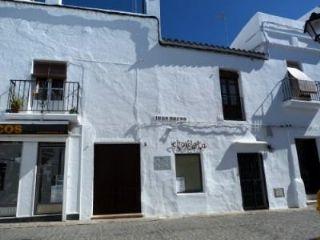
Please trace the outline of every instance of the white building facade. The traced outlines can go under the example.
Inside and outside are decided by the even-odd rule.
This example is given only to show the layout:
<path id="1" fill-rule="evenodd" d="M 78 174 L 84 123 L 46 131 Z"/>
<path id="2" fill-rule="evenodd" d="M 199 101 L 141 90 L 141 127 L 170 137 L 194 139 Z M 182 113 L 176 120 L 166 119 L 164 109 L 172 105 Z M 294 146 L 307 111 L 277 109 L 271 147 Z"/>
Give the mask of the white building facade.
<path id="1" fill-rule="evenodd" d="M 259 13 L 253 17 L 229 48 L 165 39 L 160 37 L 159 23 L 160 9 L 158 0 L 146 0 L 146 15 L 65 6 L 58 2 L 51 4 L 5 0 L 0 2 L 0 82 L 0 104 L 1 112 L 0 135 L 0 217 L 7 218 L 60 217 L 64 220 L 78 219 L 87 220 L 105 215 L 159 217 L 199 214 L 210 214 L 258 209 L 284 209 L 294 207 L 305 207 L 320 184 L 320 164 L 319 160 L 320 140 L 320 86 L 318 82 L 319 46 L 303 33 L 304 21 L 286 19 Z"/>

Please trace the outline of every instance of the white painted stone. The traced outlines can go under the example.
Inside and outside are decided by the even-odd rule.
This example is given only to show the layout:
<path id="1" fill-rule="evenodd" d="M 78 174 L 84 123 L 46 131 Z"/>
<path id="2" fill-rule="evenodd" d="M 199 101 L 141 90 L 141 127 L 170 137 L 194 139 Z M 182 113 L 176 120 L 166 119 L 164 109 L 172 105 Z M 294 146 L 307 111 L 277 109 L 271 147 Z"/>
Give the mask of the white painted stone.
<path id="1" fill-rule="evenodd" d="M 234 41 L 233 46 L 248 49 L 262 49 L 270 55 L 268 61 L 198 50 L 160 46 L 158 23 L 154 18 L 144 18 L 134 14 L 124 15 L 40 5 L 34 5 L 5 1 L 0 3 L 0 83 L 0 97 L 1 121 L 8 121 L 4 115 L 7 105 L 9 79 L 30 79 L 33 59 L 68 61 L 68 81 L 79 81 L 81 88 L 80 111 L 78 123 L 83 129 L 77 133 L 81 138 L 69 136 L 68 144 L 64 215 L 79 213 L 82 220 L 91 219 L 93 212 L 93 191 L 94 143 L 141 143 L 141 186 L 142 212 L 145 217 L 161 217 L 194 214 L 209 214 L 243 210 L 237 159 L 237 152 L 263 152 L 270 209 L 281 209 L 293 206 L 305 207 L 305 193 L 298 171 L 297 159 L 292 142 L 295 137 L 320 137 L 320 118 L 318 109 L 303 111 L 284 107 L 280 82 L 286 74 L 286 59 L 301 61 L 305 72 L 313 79 L 320 79 L 319 47 L 300 32 L 303 22 L 257 13 Z M 208 146 L 202 153 L 204 193 L 194 194 L 177 194 L 175 188 L 175 171 L 153 171 L 153 156 L 171 156 L 171 165 L 175 166 L 174 153 L 169 149 L 173 140 L 189 140 L 204 142 Z M 240 75 L 240 86 L 244 102 L 246 121 L 239 122 L 223 120 L 219 74 L 219 68 L 237 70 Z M 270 153 L 258 145 L 240 145 L 233 142 L 252 135 L 257 141 L 268 142 L 275 149 Z M 185 123 L 153 123 L 154 115 L 183 116 L 189 120 Z M 285 188 L 285 198 L 274 198 L 273 188 Z M 30 215 L 30 206 L 24 211 L 21 204 L 18 216 Z M 299 46 L 290 46 L 291 36 L 297 37 Z M 266 124 L 271 128 L 272 136 L 267 135 Z M 25 196 L 30 196 L 31 188 L 26 189 Z M 149 0 L 149 4 L 158 2 Z"/>

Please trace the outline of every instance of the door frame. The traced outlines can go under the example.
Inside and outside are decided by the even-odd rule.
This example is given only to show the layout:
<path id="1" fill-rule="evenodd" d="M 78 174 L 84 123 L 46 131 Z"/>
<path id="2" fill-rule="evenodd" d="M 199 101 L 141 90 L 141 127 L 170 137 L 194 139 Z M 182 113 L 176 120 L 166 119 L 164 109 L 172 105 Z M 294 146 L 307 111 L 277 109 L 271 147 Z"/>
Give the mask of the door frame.
<path id="1" fill-rule="evenodd" d="M 142 160 L 142 147 L 144 146 L 148 146 L 146 142 L 143 143 L 139 141 L 134 141 L 131 139 L 122 139 L 114 138 L 116 139 L 101 138 L 97 138 L 93 143 L 92 160 L 93 158 L 92 177 L 92 189 L 91 194 L 92 198 L 91 211 L 91 219 L 98 219 L 106 217 L 106 218 L 115 216 L 134 217 L 141 217 L 143 216 L 142 211 L 143 213 L 142 196 L 142 176 L 143 178 L 142 171 L 143 167 L 142 166 L 143 161 Z M 131 214 L 110 214 L 94 215 L 94 181 L 95 173 L 94 175 L 95 159 L 95 146 L 98 145 L 139 145 L 139 151 L 140 157 L 139 156 L 140 165 L 140 172 L 139 170 L 140 177 L 140 203 L 141 213 Z"/>
<path id="2" fill-rule="evenodd" d="M 242 202 L 242 206 L 245 211 L 270 209 L 269 197 L 269 193 L 267 184 L 265 170 L 264 157 L 263 153 L 259 152 L 237 152 L 237 157 L 238 171 L 239 181 L 241 192 Z M 263 193 L 263 195 L 266 201 L 266 208 L 248 209 L 250 208 L 246 209 L 244 208 L 243 199 L 243 190 L 241 182 L 240 166 L 239 161 L 239 155 L 241 155 L 242 154 L 256 154 L 261 157 L 260 158 L 259 161 L 260 169 L 262 172 L 262 183 L 264 186 L 265 190 Z"/>

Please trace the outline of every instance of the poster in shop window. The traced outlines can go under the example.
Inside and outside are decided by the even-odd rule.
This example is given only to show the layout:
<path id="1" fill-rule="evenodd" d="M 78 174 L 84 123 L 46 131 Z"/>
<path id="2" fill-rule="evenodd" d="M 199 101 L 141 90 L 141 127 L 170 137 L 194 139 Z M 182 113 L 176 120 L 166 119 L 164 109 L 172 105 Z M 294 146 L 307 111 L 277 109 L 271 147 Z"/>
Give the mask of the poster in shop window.
<path id="1" fill-rule="evenodd" d="M 176 187 L 177 193 L 181 193 L 185 192 L 185 177 L 177 177 L 176 180 Z"/>

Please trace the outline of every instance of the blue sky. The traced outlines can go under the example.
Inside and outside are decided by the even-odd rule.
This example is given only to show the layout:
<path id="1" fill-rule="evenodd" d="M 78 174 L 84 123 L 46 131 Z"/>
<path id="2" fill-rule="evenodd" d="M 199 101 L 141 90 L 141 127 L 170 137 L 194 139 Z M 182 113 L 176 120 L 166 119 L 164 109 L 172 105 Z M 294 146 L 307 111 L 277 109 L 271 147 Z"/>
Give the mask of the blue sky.
<path id="1" fill-rule="evenodd" d="M 320 4 L 320 0 L 161 0 L 162 28 L 163 35 L 167 37 L 200 42 L 211 43 L 219 45 L 229 45 L 236 35 L 251 17 L 258 11 L 296 19 L 316 6 Z M 128 11 L 132 10 L 141 12 L 142 0 L 64 0 L 64 4 L 94 7 L 110 9 L 116 9 Z M 222 21 L 224 17 L 227 21 Z"/>

